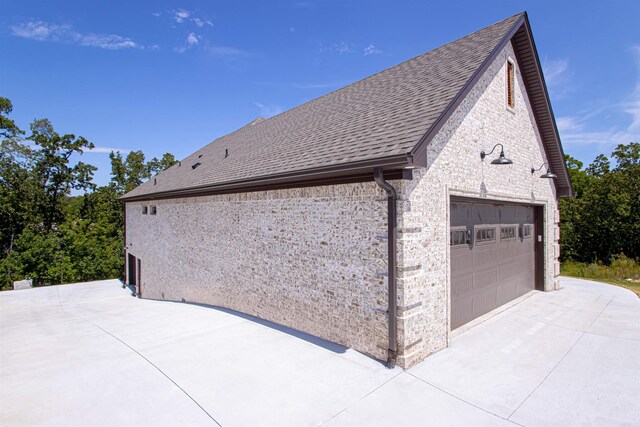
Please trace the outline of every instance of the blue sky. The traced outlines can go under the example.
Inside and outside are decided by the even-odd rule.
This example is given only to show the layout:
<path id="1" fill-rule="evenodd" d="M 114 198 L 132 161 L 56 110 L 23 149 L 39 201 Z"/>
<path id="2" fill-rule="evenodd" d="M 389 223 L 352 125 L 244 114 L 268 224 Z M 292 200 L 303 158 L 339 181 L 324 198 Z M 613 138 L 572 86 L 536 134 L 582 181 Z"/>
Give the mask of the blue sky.
<path id="1" fill-rule="evenodd" d="M 0 95 L 14 101 L 13 117 L 24 130 L 34 118 L 48 117 L 60 133 L 71 132 L 91 140 L 97 148 L 82 159 L 99 167 L 95 180 L 100 185 L 109 182 L 109 150 L 143 150 L 149 159 L 168 151 L 182 158 L 218 137 L 244 125 L 259 116 L 268 117 L 401 62 L 526 9 L 529 15 L 565 151 L 588 164 L 599 153 L 609 154 L 616 145 L 640 139 L 640 1 L 458 1 L 454 2 L 398 1 L 139 1 L 0 1 L 0 51 Z"/>

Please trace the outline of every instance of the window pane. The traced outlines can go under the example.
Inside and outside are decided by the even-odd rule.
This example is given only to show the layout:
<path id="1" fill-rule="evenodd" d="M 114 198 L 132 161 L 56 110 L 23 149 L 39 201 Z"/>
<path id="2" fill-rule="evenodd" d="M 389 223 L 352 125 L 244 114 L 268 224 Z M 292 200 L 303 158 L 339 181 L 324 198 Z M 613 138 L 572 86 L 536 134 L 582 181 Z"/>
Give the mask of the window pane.
<path id="1" fill-rule="evenodd" d="M 515 226 L 511 226 L 507 227 L 501 227 L 501 239 L 512 239 L 516 237 L 515 230 L 516 230 Z"/>
<path id="2" fill-rule="evenodd" d="M 476 232 L 476 241 L 479 242 L 483 242 L 494 241 L 495 239 L 495 228 L 485 228 L 483 229 L 478 229 Z"/>
<path id="3" fill-rule="evenodd" d="M 465 234 L 465 230 L 457 230 L 455 231 L 451 231 L 450 234 L 450 245 L 453 246 L 461 245 L 466 244 Z"/>

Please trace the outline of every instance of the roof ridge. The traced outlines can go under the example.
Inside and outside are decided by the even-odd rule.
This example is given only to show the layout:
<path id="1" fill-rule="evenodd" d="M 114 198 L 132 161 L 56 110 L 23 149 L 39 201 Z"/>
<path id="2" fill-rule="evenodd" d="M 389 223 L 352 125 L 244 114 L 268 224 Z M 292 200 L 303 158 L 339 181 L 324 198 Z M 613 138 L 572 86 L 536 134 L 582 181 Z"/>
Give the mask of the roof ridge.
<path id="1" fill-rule="evenodd" d="M 503 23 L 517 16 L 527 14 L 524 11 L 494 23 L 484 27 L 471 33 L 439 46 L 398 63 L 348 84 L 325 94 L 319 96 L 275 115 L 269 118 L 271 119 L 292 111 L 317 100 L 352 86 L 363 81 L 371 78 L 387 71 L 422 57 L 427 54 L 434 52 L 466 38 L 468 38 L 478 33 Z"/>
<path id="2" fill-rule="evenodd" d="M 399 67 L 407 63 L 444 48 L 452 44 L 477 34 L 492 27 L 497 26 L 517 16 L 526 15 L 526 11 L 523 11 L 477 30 L 464 36 L 460 37 L 449 42 L 412 57 L 367 76 L 314 98 L 310 100 L 286 110 L 264 120 L 265 121 L 273 119 L 300 108 L 310 103 L 318 100 L 362 82 L 394 68 Z M 226 134 L 219 136 L 200 149 L 202 149 L 229 135 L 236 133 L 248 127 L 248 124 L 242 127 Z"/>

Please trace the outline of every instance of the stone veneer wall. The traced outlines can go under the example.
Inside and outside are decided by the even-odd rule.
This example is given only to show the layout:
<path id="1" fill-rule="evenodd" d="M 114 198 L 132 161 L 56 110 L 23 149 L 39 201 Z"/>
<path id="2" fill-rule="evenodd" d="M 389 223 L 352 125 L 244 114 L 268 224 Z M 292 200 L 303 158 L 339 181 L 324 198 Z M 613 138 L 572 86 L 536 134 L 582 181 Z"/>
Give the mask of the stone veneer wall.
<path id="1" fill-rule="evenodd" d="M 538 178 L 545 170 L 531 174 L 530 169 L 547 161 L 519 69 L 516 62 L 516 103 L 513 111 L 506 108 L 506 62 L 508 57 L 516 60 L 510 43 L 484 74 L 432 141 L 427 152 L 428 168 L 416 171 L 413 181 L 400 183 L 401 189 L 400 239 L 399 262 L 404 271 L 400 272 L 400 319 L 401 365 L 410 366 L 448 345 L 450 328 L 449 207 L 450 196 L 461 196 L 544 205 L 545 273 L 545 290 L 557 289 L 559 270 L 559 237 L 557 199 L 552 180 Z M 480 155 L 481 150 L 490 151 L 496 143 L 504 144 L 506 156 L 514 161 L 512 165 L 491 165 L 490 161 L 498 156 L 499 150 L 481 162 Z"/>
<path id="2" fill-rule="evenodd" d="M 297 329 L 355 349 L 382 360 L 386 359 L 387 339 L 387 279 L 379 273 L 387 272 L 387 241 L 379 238 L 386 235 L 387 206 L 385 193 L 373 182 L 365 183 L 269 191 L 143 202 L 126 203 L 127 243 L 130 253 L 142 260 L 142 296 L 149 298 L 203 303 L 230 308 Z M 157 206 L 157 215 L 142 215 L 142 205 Z"/>
<path id="3" fill-rule="evenodd" d="M 382 360 L 386 359 L 387 337 L 387 241 L 379 238 L 386 235 L 386 195 L 373 183 L 354 184 L 127 203 L 127 242 L 129 252 L 142 260 L 142 292 L 144 297 L 211 304 L 244 312 L 291 327 L 355 349 Z M 399 366 L 408 367 L 448 345 L 450 298 L 448 227 L 450 195 L 538 204 L 545 206 L 545 290 L 558 288 L 558 215 L 555 191 L 551 182 L 530 174 L 530 168 L 546 161 L 518 66 L 515 111 L 507 111 L 505 97 L 505 64 L 507 57 L 515 58 L 511 45 L 506 47 L 433 140 L 428 151 L 428 169 L 416 170 L 413 181 L 392 181 L 399 191 L 398 301 L 399 305 Z M 478 154 L 498 143 L 503 143 L 513 166 L 489 165 L 497 152 L 482 162 Z M 144 204 L 157 206 L 157 216 L 140 214 Z"/>

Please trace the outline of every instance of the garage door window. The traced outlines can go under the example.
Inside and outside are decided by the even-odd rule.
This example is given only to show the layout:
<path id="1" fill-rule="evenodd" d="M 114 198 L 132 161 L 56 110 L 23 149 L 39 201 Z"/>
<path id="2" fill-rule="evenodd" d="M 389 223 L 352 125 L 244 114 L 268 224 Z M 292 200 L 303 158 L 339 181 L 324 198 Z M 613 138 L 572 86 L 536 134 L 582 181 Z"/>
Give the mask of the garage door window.
<path id="1" fill-rule="evenodd" d="M 494 227 L 490 228 L 485 228 L 477 229 L 476 232 L 476 243 L 480 244 L 485 243 L 490 243 L 495 242 L 495 231 L 496 231 Z"/>
<path id="2" fill-rule="evenodd" d="M 452 230 L 450 233 L 450 246 L 454 246 L 467 245 L 466 232 L 465 230 Z"/>
<path id="3" fill-rule="evenodd" d="M 530 238 L 532 233 L 532 224 L 525 224 L 521 226 L 520 237 L 522 239 Z"/>
<path id="4" fill-rule="evenodd" d="M 500 236 L 501 240 L 514 240 L 516 237 L 516 226 L 514 225 L 512 226 L 501 226 Z"/>

